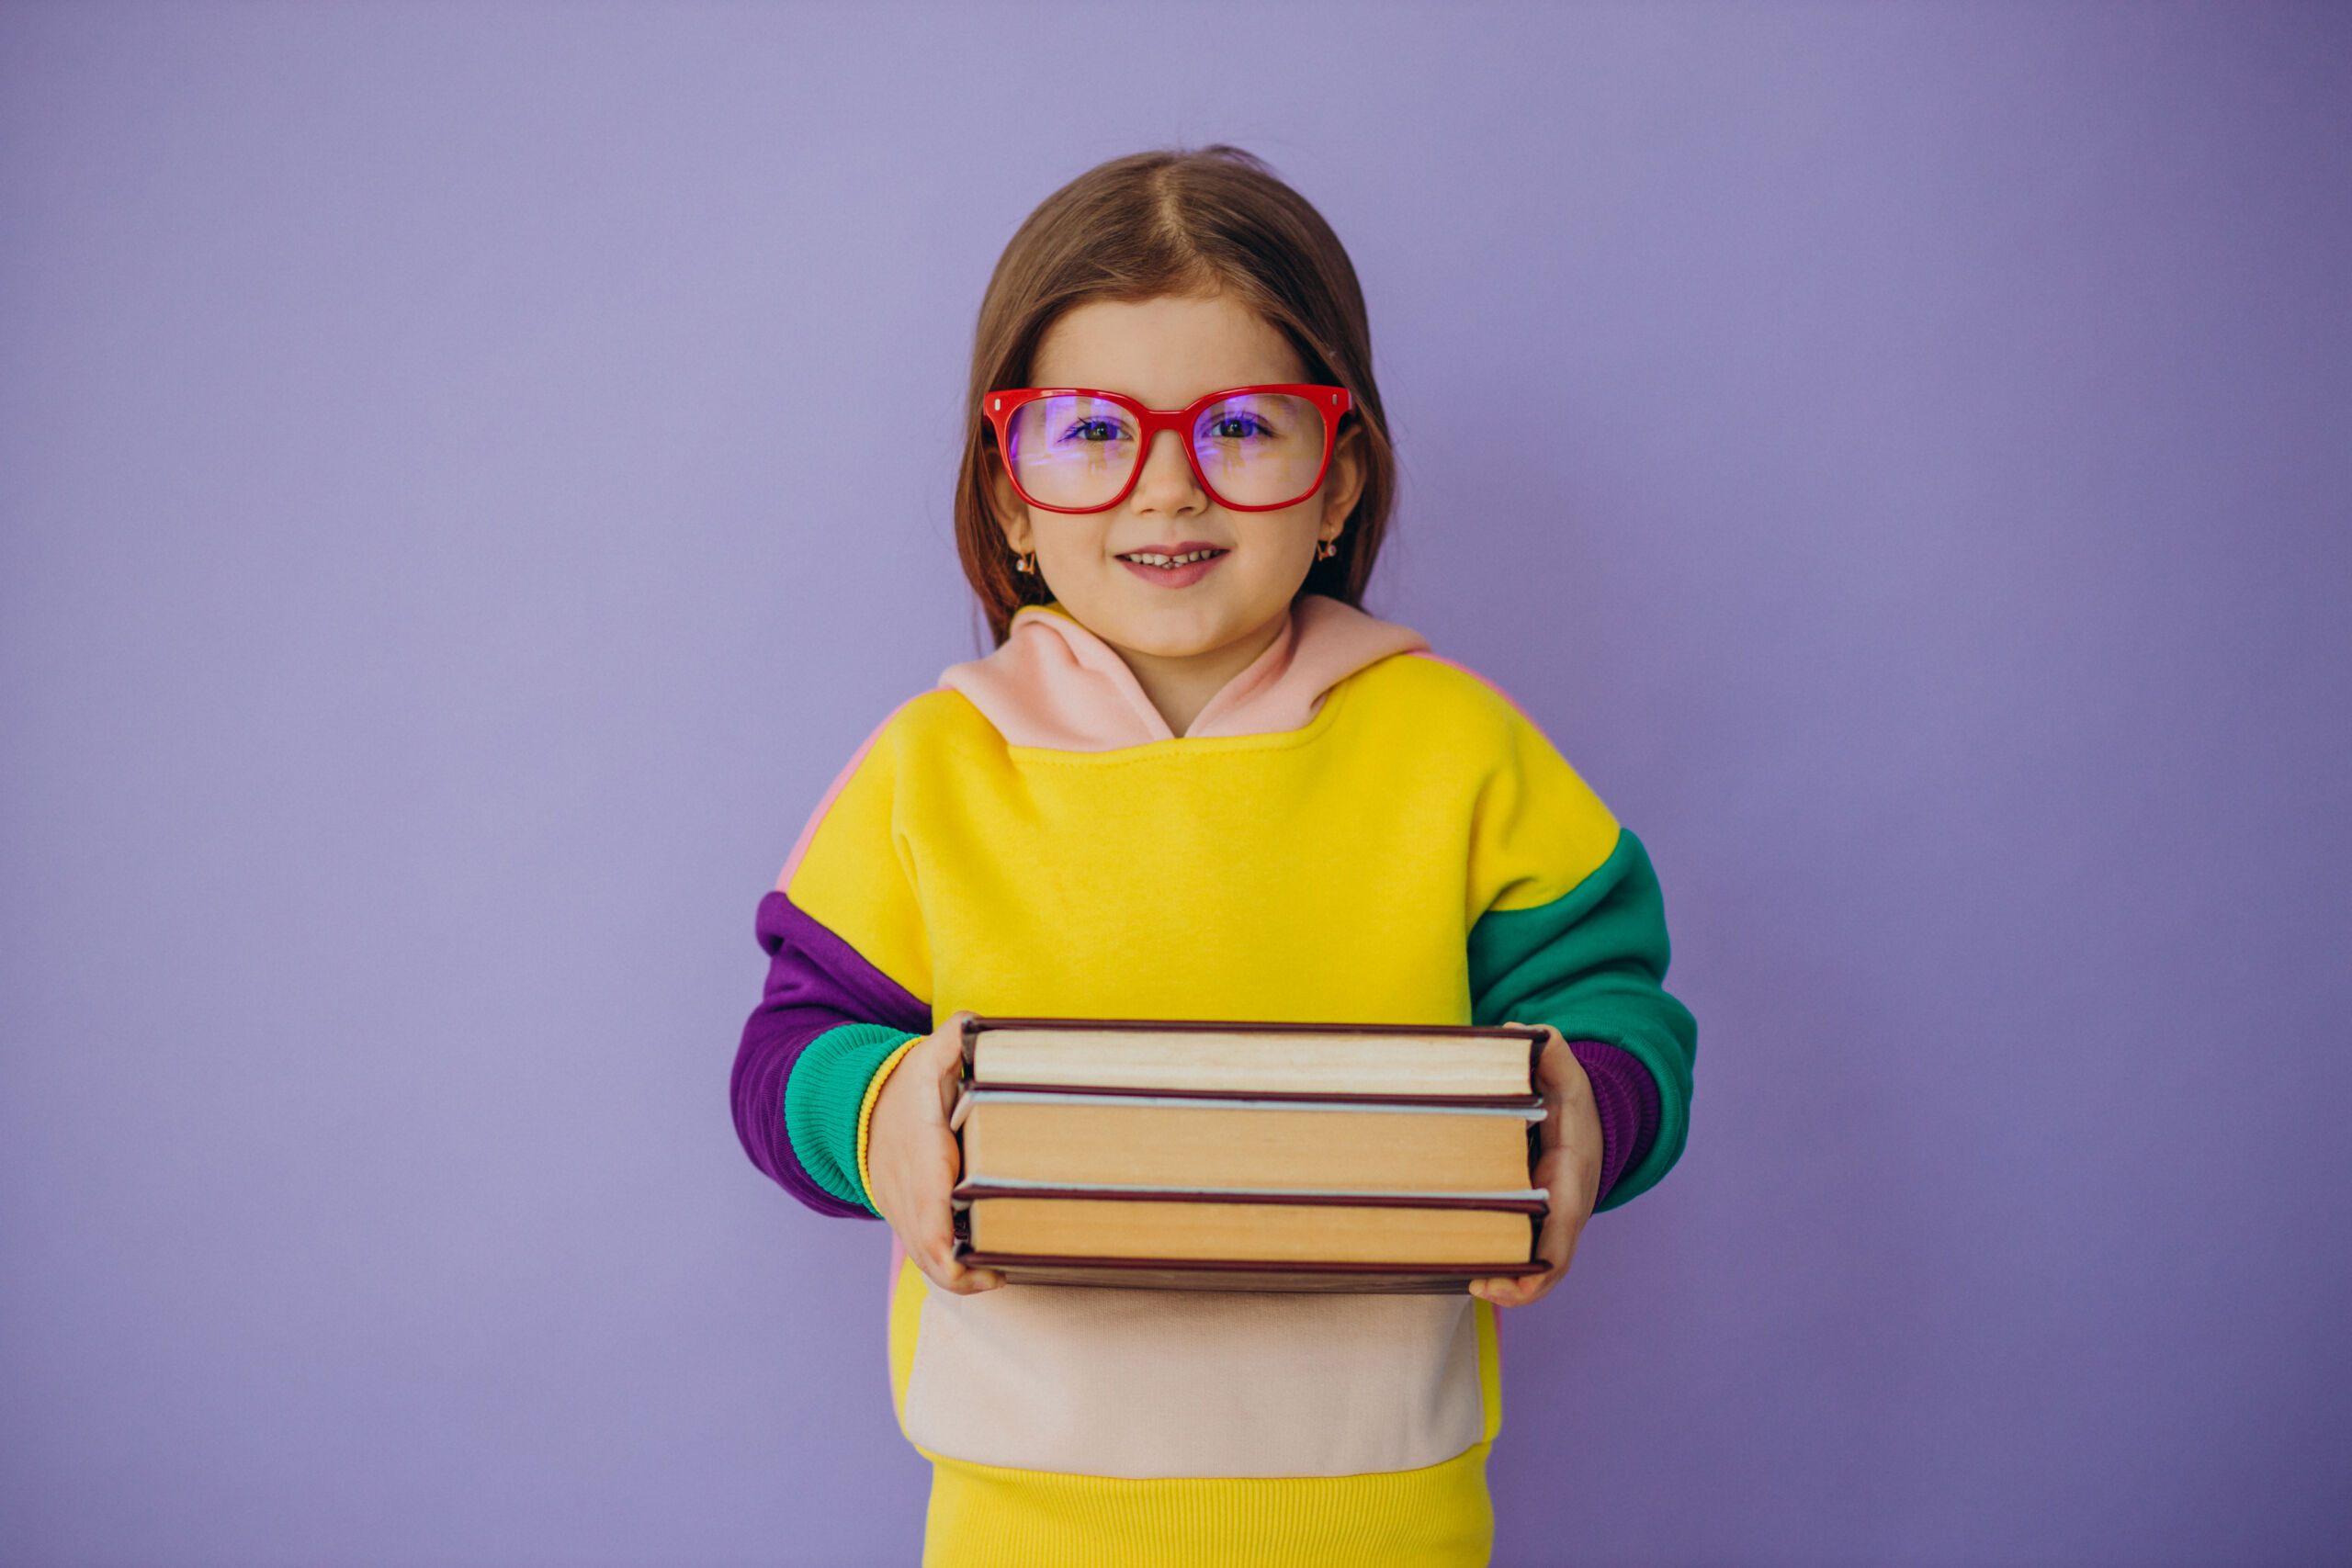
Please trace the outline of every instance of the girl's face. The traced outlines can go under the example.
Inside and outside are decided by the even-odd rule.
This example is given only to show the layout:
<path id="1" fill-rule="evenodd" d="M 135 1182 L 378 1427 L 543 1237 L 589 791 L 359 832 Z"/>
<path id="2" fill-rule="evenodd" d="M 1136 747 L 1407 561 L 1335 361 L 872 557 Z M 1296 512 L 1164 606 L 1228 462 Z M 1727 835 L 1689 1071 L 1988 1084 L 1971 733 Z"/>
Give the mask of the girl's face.
<path id="1" fill-rule="evenodd" d="M 997 513 L 1013 551 L 1035 554 L 1035 567 L 1057 599 L 1081 625 L 1123 652 L 1155 660 L 1225 661 L 1268 647 L 1312 563 L 1317 542 L 1337 537 L 1362 489 L 1357 432 L 1344 430 L 1319 491 L 1295 505 L 1272 512 L 1228 512 L 1200 486 L 1173 431 L 1158 434 L 1127 499 L 1102 513 L 1065 513 L 1030 508 L 1020 501 L 999 463 L 994 477 Z M 1064 315 L 1047 331 L 1032 367 L 1032 385 L 1119 391 L 1154 409 L 1181 409 L 1206 394 L 1243 386 L 1303 382 L 1306 372 L 1286 338 L 1254 311 L 1226 295 L 1085 303 Z"/>

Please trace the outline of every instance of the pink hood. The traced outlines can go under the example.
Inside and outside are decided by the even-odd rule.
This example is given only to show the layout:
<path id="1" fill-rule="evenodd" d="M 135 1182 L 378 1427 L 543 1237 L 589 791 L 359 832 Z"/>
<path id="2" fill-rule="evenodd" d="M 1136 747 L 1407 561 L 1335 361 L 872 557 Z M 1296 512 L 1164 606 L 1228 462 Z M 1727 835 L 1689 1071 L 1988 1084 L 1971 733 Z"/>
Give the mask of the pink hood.
<path id="1" fill-rule="evenodd" d="M 1031 607 L 1016 614 L 1006 644 L 983 660 L 955 665 L 942 673 L 940 684 L 963 694 L 1013 746 L 1082 752 L 1108 751 L 1175 738 L 1116 651 L 1064 614 Z M 1276 733 L 1300 728 L 1313 718 L 1332 685 L 1384 658 L 1429 647 L 1419 635 L 1321 595 L 1300 597 L 1276 642 L 1213 697 L 1185 734 L 1190 739 Z"/>

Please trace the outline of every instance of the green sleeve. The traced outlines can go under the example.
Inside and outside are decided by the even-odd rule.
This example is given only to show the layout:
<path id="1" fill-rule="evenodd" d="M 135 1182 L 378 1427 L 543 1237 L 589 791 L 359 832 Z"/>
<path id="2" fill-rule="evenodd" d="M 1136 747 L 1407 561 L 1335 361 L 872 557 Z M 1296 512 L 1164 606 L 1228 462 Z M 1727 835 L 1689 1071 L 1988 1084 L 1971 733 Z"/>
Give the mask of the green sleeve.
<path id="1" fill-rule="evenodd" d="M 1532 908 L 1488 912 L 1477 920 L 1468 939 L 1474 1021 L 1485 1026 L 1508 1021 L 1552 1025 L 1571 1040 L 1599 1041 L 1623 1049 L 1641 1062 L 1654 1079 L 1660 1100 L 1656 1138 L 1643 1160 L 1621 1175 L 1600 1207 L 1615 1207 L 1653 1186 L 1675 1163 L 1686 1141 L 1695 1047 L 1695 1021 L 1688 1009 L 1662 987 L 1670 953 L 1658 883 L 1645 849 L 1632 831 L 1622 830 L 1607 860 L 1566 896 Z"/>
<path id="2" fill-rule="evenodd" d="M 876 1024 L 852 1023 L 835 1027 L 811 1039 L 794 1066 L 786 1083 L 785 1118 L 792 1150 L 812 1179 L 836 1198 L 874 1210 L 874 1204 L 858 1176 L 858 1127 L 864 1100 L 874 1076 L 887 1059 L 914 1034 Z"/>

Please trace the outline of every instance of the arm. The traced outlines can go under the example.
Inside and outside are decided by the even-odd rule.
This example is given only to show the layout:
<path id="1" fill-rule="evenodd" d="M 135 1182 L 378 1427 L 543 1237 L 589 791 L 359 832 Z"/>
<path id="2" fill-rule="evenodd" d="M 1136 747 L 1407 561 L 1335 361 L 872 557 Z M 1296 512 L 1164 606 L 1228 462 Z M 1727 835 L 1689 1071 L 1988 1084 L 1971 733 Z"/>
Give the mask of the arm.
<path id="1" fill-rule="evenodd" d="M 960 1074 L 960 1015 L 933 1027 L 927 923 L 895 821 L 905 723 L 932 700 L 919 697 L 890 716 L 853 757 L 816 810 L 758 916 L 758 935 L 772 962 L 764 998 L 746 1025 L 733 1073 L 731 1098 L 738 1134 L 755 1165 L 819 1213 L 888 1220 L 910 1256 L 935 1283 L 958 1292 L 989 1287 L 998 1277 L 954 1262 L 951 1197 L 960 1156 L 945 1121 Z"/>
<path id="2" fill-rule="evenodd" d="M 1548 1292 L 1568 1270 L 1585 1223 L 1597 1208 L 1629 1198 L 1659 1179 L 1679 1153 L 1687 1117 L 1695 1024 L 1687 1010 L 1661 987 L 1668 953 L 1657 880 L 1638 839 L 1621 830 L 1608 858 L 1573 889 L 1555 900 L 1512 911 L 1489 911 L 1473 929 L 1470 953 L 1476 1021 L 1539 1024 L 1552 1033 L 1538 1064 L 1539 1084 L 1547 1110 L 1535 1178 L 1551 1200 L 1535 1254 L 1551 1268 L 1542 1275 L 1477 1281 L 1473 1292 L 1499 1305 L 1525 1305 Z M 1670 1101 L 1660 1086 L 1679 1090 Z M 1658 1134 L 1670 1126 L 1671 1144 Z"/>
<path id="3" fill-rule="evenodd" d="M 804 827 L 774 891 L 758 907 L 757 937 L 771 961 L 764 998 L 745 1026 L 734 1067 L 730 1097 L 738 1134 L 755 1166 L 820 1213 L 869 1218 L 876 1211 L 860 1167 L 874 1100 L 898 1051 L 933 1027 L 924 917 L 894 829 L 905 720 L 921 698 L 887 717 L 843 768 Z"/>
<path id="4" fill-rule="evenodd" d="M 910 1043 L 880 1068 L 866 1101 L 870 1107 L 870 1148 L 859 1152 L 874 1208 L 891 1225 L 907 1255 L 933 1284 L 955 1294 L 970 1294 L 1003 1284 L 996 1271 L 967 1268 L 956 1257 L 952 1192 L 960 1173 L 961 1147 L 948 1122 L 961 1083 L 963 1025 L 973 1014 L 958 1011 L 926 1038 Z"/>
<path id="5" fill-rule="evenodd" d="M 1476 1022 L 1514 1021 L 1557 1029 L 1586 1078 L 1604 1150 L 1595 1207 L 1616 1207 L 1654 1185 L 1677 1160 L 1686 1139 L 1696 1026 L 1688 1010 L 1662 987 L 1670 951 L 1656 874 L 1637 837 L 1621 829 L 1605 861 L 1565 894 L 1534 906 L 1485 913 L 1470 933 L 1470 965 Z"/>
<path id="6" fill-rule="evenodd" d="M 758 933 L 772 960 L 766 997 L 748 1021 L 734 1071 L 732 1095 L 738 1133 L 755 1165 L 819 1213 L 888 1221 L 910 1258 L 936 1284 L 961 1294 L 995 1287 L 1001 1277 L 956 1262 L 950 1193 L 959 1172 L 959 1148 L 947 1122 L 961 1074 L 962 1012 L 931 1028 L 931 1009 L 870 964 L 838 936 L 776 891 L 762 900 Z"/>
<path id="7" fill-rule="evenodd" d="M 1547 1192 L 1548 1206 L 1535 1248 L 1535 1258 L 1550 1266 L 1543 1274 L 1472 1280 L 1469 1292 L 1501 1306 L 1525 1305 L 1548 1293 L 1570 1268 L 1580 1235 L 1604 1187 L 1605 1136 L 1589 1078 L 1569 1043 L 1547 1027 L 1548 1038 L 1536 1065 L 1536 1083 L 1545 1111 L 1533 1180 Z"/>
<path id="8" fill-rule="evenodd" d="M 908 1042 L 931 1032 L 931 1008 L 876 968 L 846 942 L 779 891 L 768 894 L 759 905 L 756 935 L 772 960 L 763 999 L 746 1023 L 733 1070 L 730 1099 L 738 1134 L 754 1165 L 810 1207 L 826 1214 L 871 1217 L 876 1213 L 859 1170 L 859 1128 L 871 1113 L 868 1099 L 880 1071 Z"/>

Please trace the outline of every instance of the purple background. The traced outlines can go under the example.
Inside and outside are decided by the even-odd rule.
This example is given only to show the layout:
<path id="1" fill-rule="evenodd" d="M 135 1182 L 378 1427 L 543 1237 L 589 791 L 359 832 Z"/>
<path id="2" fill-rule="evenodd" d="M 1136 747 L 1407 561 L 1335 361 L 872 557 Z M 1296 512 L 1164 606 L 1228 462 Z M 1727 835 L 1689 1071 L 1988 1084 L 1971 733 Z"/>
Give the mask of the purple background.
<path id="1" fill-rule="evenodd" d="M 7 6 L 0 17 L 0 1550 L 8 1563 L 844 1563 L 911 1560 L 926 1478 L 886 1408 L 880 1229 L 807 1215 L 751 1170 L 727 1122 L 726 1069 L 762 973 L 752 911 L 829 777 L 881 715 L 975 645 L 946 521 L 964 351 L 988 266 L 1034 202 L 1098 158 L 1164 141 L 1234 139 L 1272 159 L 1334 221 L 1363 274 L 1406 471 L 1400 530 L 1374 603 L 1518 694 L 1654 850 L 1702 1039 L 1691 1150 L 1660 1190 L 1596 1224 L 1569 1289 L 1506 1325 L 1510 1420 L 1494 1468 L 1504 1563 L 2316 1563 L 2351 1557 L 2352 837 L 2352 14 L 2339 6 L 840 7 Z"/>

